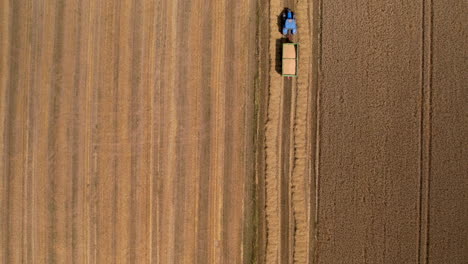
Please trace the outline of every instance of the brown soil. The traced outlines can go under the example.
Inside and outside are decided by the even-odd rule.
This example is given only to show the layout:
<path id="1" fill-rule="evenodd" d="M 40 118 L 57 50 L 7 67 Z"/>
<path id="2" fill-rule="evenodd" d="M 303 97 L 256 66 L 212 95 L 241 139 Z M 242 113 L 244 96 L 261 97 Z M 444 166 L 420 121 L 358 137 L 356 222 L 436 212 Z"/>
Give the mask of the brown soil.
<path id="1" fill-rule="evenodd" d="M 318 133 L 315 172 L 317 198 L 315 263 L 465 263 L 468 258 L 468 205 L 467 128 L 466 55 L 468 50 L 466 38 L 467 4 L 440 1 L 404 2 L 374 1 L 370 3 L 361 2 L 321 0 L 321 25 L 319 54 Z"/>

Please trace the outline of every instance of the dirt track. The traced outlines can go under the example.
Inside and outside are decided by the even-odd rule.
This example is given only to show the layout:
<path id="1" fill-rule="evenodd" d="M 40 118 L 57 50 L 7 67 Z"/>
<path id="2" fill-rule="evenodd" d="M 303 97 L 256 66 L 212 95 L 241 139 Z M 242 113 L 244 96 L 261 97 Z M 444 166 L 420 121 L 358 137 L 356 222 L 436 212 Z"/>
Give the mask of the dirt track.
<path id="1" fill-rule="evenodd" d="M 251 199 L 253 182 L 253 126 L 255 59 L 255 34 L 256 26 L 243 16 L 255 17 L 255 1 L 109 1 L 10 1 L 2 1 L 0 57 L 1 61 L 0 111 L 1 183 L 0 187 L 1 217 L 0 263 L 240 263 L 252 255 Z"/>
<path id="2" fill-rule="evenodd" d="M 310 208 L 312 197 L 309 189 L 311 185 L 308 171 L 310 158 L 311 139 L 315 136 L 309 126 L 313 123 L 310 119 L 311 110 L 315 104 L 313 100 L 315 91 L 312 87 L 312 74 L 313 70 L 312 55 L 313 22 L 312 17 L 312 3 L 308 1 L 285 1 L 274 0 L 269 1 L 270 13 L 269 38 L 270 60 L 271 62 L 267 88 L 269 92 L 267 114 L 267 121 L 265 125 L 265 147 L 266 165 L 265 169 L 266 203 L 265 217 L 266 247 L 264 259 L 266 263 L 305 263 L 310 256 Z M 284 7 L 290 7 L 296 11 L 300 34 L 294 40 L 300 43 L 299 50 L 300 57 L 299 68 L 299 77 L 288 80 L 279 74 L 281 67 L 281 45 L 285 40 L 279 31 L 278 18 Z"/>

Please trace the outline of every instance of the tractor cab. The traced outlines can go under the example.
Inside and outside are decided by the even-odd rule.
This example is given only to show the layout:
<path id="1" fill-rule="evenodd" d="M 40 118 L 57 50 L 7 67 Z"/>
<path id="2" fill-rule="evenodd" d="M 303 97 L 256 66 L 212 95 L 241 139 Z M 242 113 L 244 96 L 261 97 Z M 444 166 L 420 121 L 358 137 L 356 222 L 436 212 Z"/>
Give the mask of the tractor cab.
<path id="1" fill-rule="evenodd" d="M 298 34 L 297 33 L 297 28 L 295 15 L 288 7 L 283 14 L 283 19 L 284 23 L 283 25 L 282 34 L 289 37 L 292 35 Z"/>

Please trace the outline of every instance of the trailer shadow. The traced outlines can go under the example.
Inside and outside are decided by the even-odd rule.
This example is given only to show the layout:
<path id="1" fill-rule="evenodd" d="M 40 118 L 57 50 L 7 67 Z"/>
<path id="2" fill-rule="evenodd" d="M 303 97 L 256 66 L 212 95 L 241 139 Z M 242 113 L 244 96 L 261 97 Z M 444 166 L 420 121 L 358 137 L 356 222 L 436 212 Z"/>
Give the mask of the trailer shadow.
<path id="1" fill-rule="evenodd" d="M 283 43 L 287 43 L 289 39 L 285 38 L 281 38 L 276 40 L 275 65 L 275 69 L 277 73 L 282 74 L 282 47 Z"/>
<path id="2" fill-rule="evenodd" d="M 282 33 L 282 28 L 284 23 L 283 20 L 283 14 L 284 10 L 278 17 L 277 15 L 277 20 L 278 32 Z"/>

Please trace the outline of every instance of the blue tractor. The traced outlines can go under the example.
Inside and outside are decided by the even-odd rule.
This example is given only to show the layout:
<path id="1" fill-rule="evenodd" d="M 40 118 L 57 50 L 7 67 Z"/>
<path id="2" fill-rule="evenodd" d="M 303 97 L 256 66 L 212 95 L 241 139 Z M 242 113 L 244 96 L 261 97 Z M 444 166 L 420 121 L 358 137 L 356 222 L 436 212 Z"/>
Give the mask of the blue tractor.
<path id="1" fill-rule="evenodd" d="M 287 8 L 283 13 L 283 23 L 284 21 L 282 32 L 283 35 L 286 36 L 292 41 L 292 36 L 297 34 L 297 27 L 295 15 L 292 11 L 291 9 Z"/>

